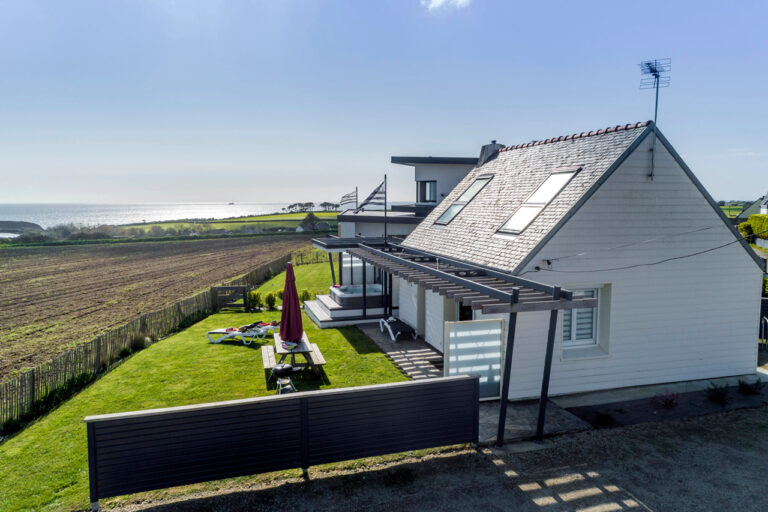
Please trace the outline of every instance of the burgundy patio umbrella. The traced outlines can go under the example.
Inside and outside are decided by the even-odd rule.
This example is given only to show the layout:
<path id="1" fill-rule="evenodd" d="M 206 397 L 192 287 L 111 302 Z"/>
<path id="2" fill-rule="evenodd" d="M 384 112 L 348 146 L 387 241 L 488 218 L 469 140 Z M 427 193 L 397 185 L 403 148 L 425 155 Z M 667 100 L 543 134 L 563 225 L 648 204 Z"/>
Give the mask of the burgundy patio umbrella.
<path id="1" fill-rule="evenodd" d="M 301 342 L 303 335 L 303 328 L 300 304 L 295 282 L 295 278 L 292 263 L 288 262 L 286 268 L 286 273 L 285 284 L 283 294 L 283 300 L 280 329 L 280 338 L 285 342 Z"/>

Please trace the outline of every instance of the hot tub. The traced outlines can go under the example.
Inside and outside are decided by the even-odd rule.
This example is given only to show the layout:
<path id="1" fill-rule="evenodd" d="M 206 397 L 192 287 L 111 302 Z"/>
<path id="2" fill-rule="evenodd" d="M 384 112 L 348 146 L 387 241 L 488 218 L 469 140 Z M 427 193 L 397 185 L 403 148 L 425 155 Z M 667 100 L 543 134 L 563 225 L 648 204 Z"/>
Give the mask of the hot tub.
<path id="1" fill-rule="evenodd" d="M 363 285 L 346 285 L 339 287 L 330 287 L 330 296 L 336 303 L 345 308 L 354 309 L 358 309 L 363 307 Z M 366 308 L 383 307 L 382 287 L 381 284 L 375 283 L 369 283 L 365 285 L 366 297 Z"/>

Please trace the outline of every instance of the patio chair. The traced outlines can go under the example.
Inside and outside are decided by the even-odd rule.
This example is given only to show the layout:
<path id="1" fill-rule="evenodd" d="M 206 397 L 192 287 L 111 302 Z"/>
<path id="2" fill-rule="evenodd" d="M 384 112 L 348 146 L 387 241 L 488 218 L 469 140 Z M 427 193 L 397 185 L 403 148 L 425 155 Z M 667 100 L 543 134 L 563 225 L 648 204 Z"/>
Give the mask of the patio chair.
<path id="1" fill-rule="evenodd" d="M 416 330 L 404 322 L 391 316 L 389 319 L 380 319 L 379 323 L 381 333 L 386 329 L 392 341 L 395 343 L 400 335 L 410 335 L 415 340 L 417 337 Z"/>
<path id="2" fill-rule="evenodd" d="M 207 332 L 206 336 L 211 343 L 217 344 L 228 339 L 237 338 L 241 339 L 244 345 L 251 345 L 254 340 L 259 339 L 264 339 L 270 332 L 274 333 L 279 331 L 279 322 L 273 322 L 270 324 L 257 322 L 252 324 L 248 324 L 237 328 L 232 327 L 212 330 Z M 210 335 L 221 335 L 214 340 Z"/>

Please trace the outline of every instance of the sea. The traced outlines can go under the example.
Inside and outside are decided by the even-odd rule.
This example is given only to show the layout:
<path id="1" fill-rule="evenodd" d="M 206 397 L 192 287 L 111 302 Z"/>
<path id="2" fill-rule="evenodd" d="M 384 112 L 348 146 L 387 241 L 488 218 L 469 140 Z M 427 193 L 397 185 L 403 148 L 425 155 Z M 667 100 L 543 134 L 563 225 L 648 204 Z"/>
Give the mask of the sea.
<path id="1" fill-rule="evenodd" d="M 104 225 L 116 225 L 186 219 L 221 219 L 233 217 L 278 213 L 289 204 L 285 203 L 144 203 L 127 204 L 0 204 L 0 221 L 25 221 L 37 224 L 44 228 L 65 224 L 74 224 L 81 227 Z"/>

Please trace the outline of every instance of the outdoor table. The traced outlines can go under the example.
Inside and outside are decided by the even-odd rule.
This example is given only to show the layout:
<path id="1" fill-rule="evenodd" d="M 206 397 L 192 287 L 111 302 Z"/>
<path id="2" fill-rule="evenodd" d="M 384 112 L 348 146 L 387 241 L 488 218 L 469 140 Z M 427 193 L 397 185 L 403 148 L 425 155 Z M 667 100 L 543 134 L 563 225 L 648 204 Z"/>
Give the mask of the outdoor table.
<path id="1" fill-rule="evenodd" d="M 312 350 L 311 344 L 310 344 L 306 333 L 303 333 L 302 339 L 297 346 L 290 350 L 283 348 L 283 341 L 280 337 L 280 333 L 276 332 L 274 335 L 275 345 L 275 351 L 280 357 L 278 364 L 284 363 L 289 354 L 291 359 L 290 364 L 295 368 L 302 369 L 312 365 L 312 362 L 308 355 Z M 298 366 L 295 362 L 295 358 L 296 354 L 301 354 L 307 362 Z"/>

